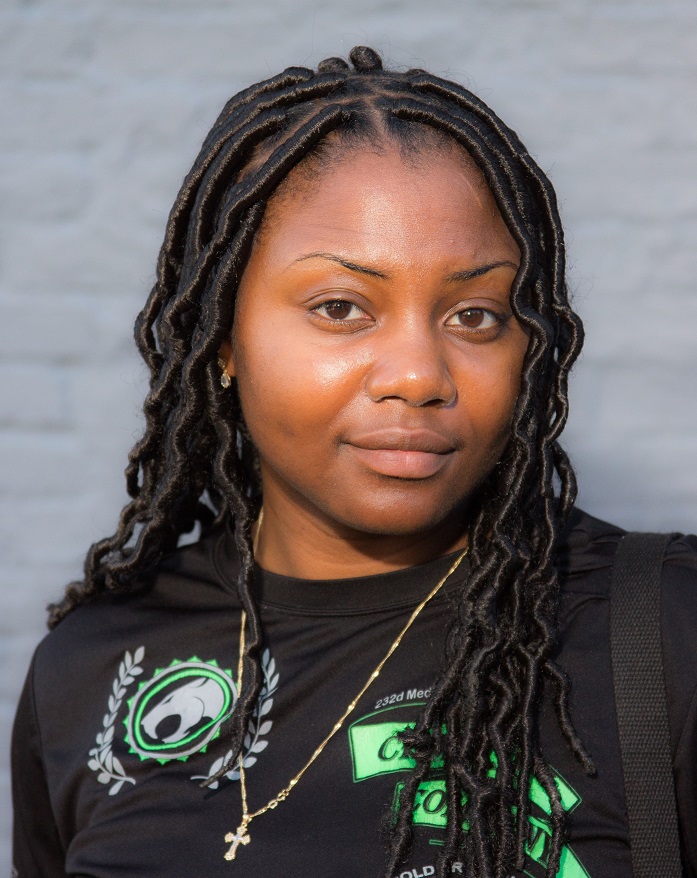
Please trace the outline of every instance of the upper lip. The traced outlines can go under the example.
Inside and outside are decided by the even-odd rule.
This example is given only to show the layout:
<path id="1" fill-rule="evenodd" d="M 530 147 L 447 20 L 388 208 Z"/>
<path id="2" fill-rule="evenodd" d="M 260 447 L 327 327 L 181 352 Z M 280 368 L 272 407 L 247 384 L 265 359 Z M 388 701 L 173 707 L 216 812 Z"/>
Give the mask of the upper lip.
<path id="1" fill-rule="evenodd" d="M 441 434 L 428 429 L 382 428 L 355 436 L 347 440 L 348 444 L 369 450 L 392 450 L 426 452 L 441 454 L 445 454 L 456 450 L 453 441 Z"/>

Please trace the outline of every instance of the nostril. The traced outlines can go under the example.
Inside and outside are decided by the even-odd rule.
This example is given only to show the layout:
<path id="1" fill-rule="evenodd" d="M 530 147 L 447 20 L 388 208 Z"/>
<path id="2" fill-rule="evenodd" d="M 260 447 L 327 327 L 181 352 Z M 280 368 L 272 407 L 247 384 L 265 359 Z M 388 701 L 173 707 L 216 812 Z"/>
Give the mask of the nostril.
<path id="1" fill-rule="evenodd" d="M 451 405 L 457 399 L 457 387 L 445 363 L 438 358 L 425 358 L 410 357 L 405 350 L 398 355 L 384 358 L 373 366 L 367 377 L 366 391 L 373 401 L 379 401 L 390 398 L 399 399 L 414 407 Z"/>

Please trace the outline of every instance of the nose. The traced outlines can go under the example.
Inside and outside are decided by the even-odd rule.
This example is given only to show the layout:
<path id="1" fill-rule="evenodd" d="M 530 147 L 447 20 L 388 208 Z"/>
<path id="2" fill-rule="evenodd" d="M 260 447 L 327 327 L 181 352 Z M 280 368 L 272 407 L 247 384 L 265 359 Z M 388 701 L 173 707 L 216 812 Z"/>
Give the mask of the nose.
<path id="1" fill-rule="evenodd" d="M 413 407 L 432 405 L 444 406 L 452 404 L 457 396 L 457 387 L 449 370 L 441 342 L 423 329 L 419 331 L 397 332 L 381 338 L 377 355 L 367 376 L 366 391 L 372 400 L 398 399 Z"/>

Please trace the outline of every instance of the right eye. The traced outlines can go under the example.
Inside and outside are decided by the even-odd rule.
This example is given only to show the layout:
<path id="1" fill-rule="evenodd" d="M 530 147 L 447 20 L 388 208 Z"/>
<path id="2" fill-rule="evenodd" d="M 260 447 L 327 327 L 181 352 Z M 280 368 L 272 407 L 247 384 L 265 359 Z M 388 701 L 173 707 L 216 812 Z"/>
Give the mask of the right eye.
<path id="1" fill-rule="evenodd" d="M 367 316 L 363 310 L 353 303 L 345 300 L 336 299 L 322 303 L 312 309 L 315 313 L 334 322 L 338 322 L 359 320 L 363 319 Z"/>

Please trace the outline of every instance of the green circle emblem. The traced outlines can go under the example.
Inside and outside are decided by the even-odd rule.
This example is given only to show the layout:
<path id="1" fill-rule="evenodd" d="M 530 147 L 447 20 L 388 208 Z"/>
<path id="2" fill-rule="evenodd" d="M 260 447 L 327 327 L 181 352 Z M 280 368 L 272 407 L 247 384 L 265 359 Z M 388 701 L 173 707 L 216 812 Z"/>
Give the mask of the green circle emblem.
<path id="1" fill-rule="evenodd" d="M 231 714 L 237 699 L 237 690 L 229 671 L 219 668 L 215 662 L 206 662 L 193 659 L 185 662 L 175 662 L 166 669 L 158 670 L 151 679 L 142 683 L 137 693 L 129 702 L 129 712 L 124 721 L 127 731 L 126 740 L 131 750 L 143 759 L 152 758 L 162 763 L 176 759 L 184 761 L 194 753 L 205 750 L 206 746 L 218 734 L 221 723 Z"/>

